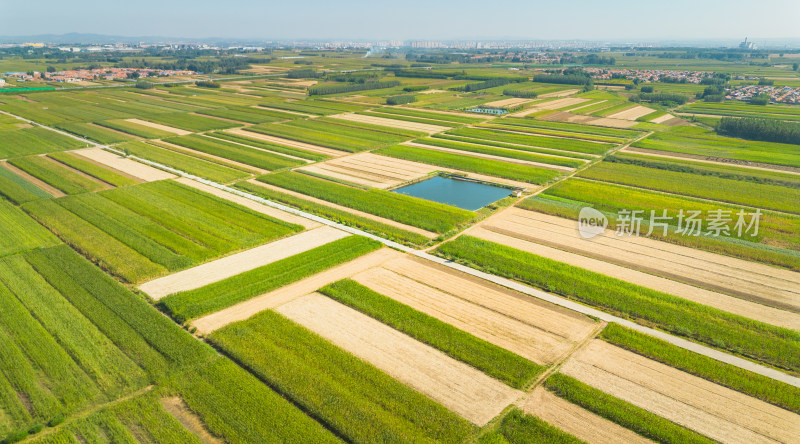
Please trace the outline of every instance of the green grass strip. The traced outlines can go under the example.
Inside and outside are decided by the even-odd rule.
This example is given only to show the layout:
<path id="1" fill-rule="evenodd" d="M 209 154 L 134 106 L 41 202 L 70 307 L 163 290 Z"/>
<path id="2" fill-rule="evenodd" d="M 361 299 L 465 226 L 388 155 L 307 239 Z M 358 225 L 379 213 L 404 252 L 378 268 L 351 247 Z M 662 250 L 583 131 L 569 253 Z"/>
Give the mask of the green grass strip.
<path id="1" fill-rule="evenodd" d="M 302 279 L 380 248 L 382 244 L 376 241 L 358 236 L 351 236 L 231 277 L 197 289 L 173 294 L 159 300 L 159 305 L 180 323 L 227 307 Z"/>
<path id="2" fill-rule="evenodd" d="M 597 273 L 499 244 L 468 236 L 462 236 L 439 247 L 437 253 L 448 258 L 453 258 L 490 273 L 518 280 L 550 292 L 593 306 L 622 317 L 635 320 L 708 345 L 795 372 L 800 371 L 800 333 L 756 321 Z"/>
<path id="3" fill-rule="evenodd" d="M 358 216 L 349 212 L 319 204 L 265 187 L 257 184 L 245 181 L 238 183 L 236 187 L 257 196 L 288 205 L 306 212 L 318 215 L 342 224 L 355 227 L 370 233 L 378 235 L 386 239 L 413 246 L 420 246 L 428 243 L 429 239 L 425 236 L 373 220 L 369 218 Z"/>
<path id="4" fill-rule="evenodd" d="M 9 161 L 10 163 L 31 175 L 43 181 L 67 194 L 77 194 L 85 192 L 97 191 L 103 188 L 102 185 L 59 164 L 39 156 L 33 156 L 31 157 L 19 158 Z"/>
<path id="5" fill-rule="evenodd" d="M 600 334 L 601 338 L 620 347 L 732 389 L 800 414 L 800 388 L 795 387 L 714 359 L 689 351 L 661 340 L 611 322 Z"/>
<path id="6" fill-rule="evenodd" d="M 303 327 L 268 309 L 245 321 L 235 323 L 216 331 L 209 336 L 210 341 L 238 363 L 348 441 L 353 443 L 404 442 L 434 442 L 461 443 L 475 429 L 468 422 L 444 407 L 364 361 L 350 354 Z"/>
<path id="7" fill-rule="evenodd" d="M 566 375 L 555 373 L 545 381 L 544 386 L 558 396 L 596 414 L 657 442 L 681 444 L 694 443 L 711 444 L 715 441 L 641 408 L 592 387 Z"/>
<path id="8" fill-rule="evenodd" d="M 479 444 L 538 444 L 542 443 L 553 444 L 579 444 L 584 442 L 576 437 L 563 431 L 552 425 L 536 417 L 526 414 L 517 408 L 513 408 L 503 419 L 498 430 L 490 434 L 482 436 Z"/>
<path id="9" fill-rule="evenodd" d="M 437 319 L 376 292 L 350 279 L 345 279 L 321 288 L 320 292 L 340 302 L 364 313 L 418 340 L 442 351 L 453 358 L 466 363 L 514 388 L 522 389 L 545 368 L 502 348 L 474 336 Z"/>
<path id="10" fill-rule="evenodd" d="M 97 179 L 115 186 L 124 186 L 138 183 L 134 180 L 116 173 L 108 169 L 99 166 L 91 162 L 70 154 L 63 152 L 58 152 L 47 155 L 50 157 L 64 164 L 81 171 Z"/>
<path id="11" fill-rule="evenodd" d="M 552 180 L 562 174 L 558 171 L 514 163 L 459 154 L 402 145 L 396 145 L 375 151 L 375 153 L 406 160 L 419 162 L 447 168 L 487 175 L 534 184 L 543 184 Z"/>
<path id="12" fill-rule="evenodd" d="M 0 165 L 0 194 L 15 203 L 20 204 L 35 200 L 52 197 L 50 194 L 41 189 L 19 176 Z"/>

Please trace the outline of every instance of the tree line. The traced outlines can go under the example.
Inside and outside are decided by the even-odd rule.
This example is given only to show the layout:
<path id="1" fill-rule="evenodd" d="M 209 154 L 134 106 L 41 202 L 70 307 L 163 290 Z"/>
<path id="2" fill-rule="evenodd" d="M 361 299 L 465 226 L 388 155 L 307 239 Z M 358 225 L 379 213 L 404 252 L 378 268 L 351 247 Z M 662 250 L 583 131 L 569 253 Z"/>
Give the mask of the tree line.
<path id="1" fill-rule="evenodd" d="M 335 94 L 367 90 L 387 88 L 395 87 L 400 85 L 400 81 L 381 81 L 377 82 L 357 83 L 351 83 L 339 85 L 320 85 L 308 88 L 309 95 L 324 95 Z"/>
<path id="2" fill-rule="evenodd" d="M 771 119 L 755 118 L 741 118 L 723 117 L 718 124 L 716 129 L 718 133 L 751 140 L 795 144 L 800 145 L 800 124 Z"/>

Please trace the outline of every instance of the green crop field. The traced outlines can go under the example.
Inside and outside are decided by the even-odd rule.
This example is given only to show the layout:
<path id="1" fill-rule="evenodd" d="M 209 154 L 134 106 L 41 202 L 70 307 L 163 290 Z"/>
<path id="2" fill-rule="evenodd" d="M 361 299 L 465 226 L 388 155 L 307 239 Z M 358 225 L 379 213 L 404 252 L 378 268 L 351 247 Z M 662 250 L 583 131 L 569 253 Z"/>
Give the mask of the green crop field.
<path id="1" fill-rule="evenodd" d="M 539 136 L 524 134 L 513 133 L 500 130 L 481 129 L 473 128 L 461 128 L 453 130 L 447 132 L 447 134 L 484 140 L 489 140 L 506 143 L 545 148 L 549 148 L 588 154 L 602 154 L 612 148 L 612 144 L 554 137 Z"/>
<path id="2" fill-rule="evenodd" d="M 557 171 L 543 168 L 496 160 L 474 157 L 403 145 L 397 145 L 376 150 L 377 154 L 449 168 L 535 184 L 543 184 L 552 180 L 563 173 Z"/>
<path id="3" fill-rule="evenodd" d="M 314 214 L 345 225 L 354 227 L 396 242 L 413 246 L 422 246 L 431 240 L 420 234 L 412 232 L 365 217 L 360 216 L 341 210 L 313 202 L 250 182 L 239 182 L 236 187 L 253 195 L 290 206 L 309 213 Z"/>
<path id="4" fill-rule="evenodd" d="M 7 168 L 0 166 L 0 195 L 5 198 L 17 204 L 20 204 L 34 200 L 52 197 L 50 194 L 41 189 L 7 169 Z"/>
<path id="5" fill-rule="evenodd" d="M 230 108 L 220 108 L 216 109 L 199 111 L 198 113 L 201 114 L 224 119 L 254 124 L 278 121 L 288 119 L 275 115 L 281 113 L 272 112 L 258 108 L 244 107 L 232 107 Z M 288 117 L 293 115 L 285 114 Z"/>
<path id="6" fill-rule="evenodd" d="M 56 125 L 57 128 L 79 136 L 87 138 L 103 144 L 113 144 L 132 140 L 135 138 L 118 131 L 113 131 L 98 125 L 91 123 L 72 122 L 74 123 L 64 123 Z"/>
<path id="7" fill-rule="evenodd" d="M 513 143 L 505 143 L 491 139 L 457 136 L 445 133 L 440 133 L 431 135 L 430 139 L 444 140 L 456 142 L 510 149 L 510 150 L 523 151 L 531 153 L 536 153 L 567 158 L 589 160 L 595 157 L 592 155 L 579 153 L 575 152 L 556 149 L 522 145 Z"/>
<path id="8" fill-rule="evenodd" d="M 173 182 L 152 182 L 152 183 L 112 190 L 98 194 L 79 196 L 53 201 L 38 201 L 25 204 L 24 209 L 67 242 L 111 272 L 130 282 L 137 282 L 163 274 L 167 271 L 179 270 L 214 257 L 284 236 L 300 228 L 273 219 Z M 175 211 L 180 211 L 180 219 L 173 215 Z"/>
<path id="9" fill-rule="evenodd" d="M 718 136 L 711 133 L 693 132 L 679 133 L 658 133 L 637 142 L 632 146 L 646 149 L 679 153 L 698 156 L 702 156 L 711 160 L 728 159 L 800 167 L 800 154 L 794 145 L 767 142 L 754 142 L 740 139 Z"/>
<path id="10" fill-rule="evenodd" d="M 57 151 L 80 148 L 89 146 L 89 144 L 74 139 L 40 127 L 22 128 L 21 129 L 7 130 L 0 131 L 0 159 L 5 159 L 37 154 L 42 154 Z"/>
<path id="11" fill-rule="evenodd" d="M 66 194 L 76 194 L 101 190 L 105 187 L 100 183 L 84 176 L 66 167 L 62 164 L 56 161 L 39 156 L 32 156 L 30 157 L 18 158 L 10 160 L 9 163 L 50 185 Z"/>
<path id="12" fill-rule="evenodd" d="M 156 139 L 169 137 L 174 135 L 173 133 L 130 122 L 123 120 L 107 120 L 105 121 L 96 121 L 95 124 L 132 135 L 148 139 Z"/>
<path id="13" fill-rule="evenodd" d="M 467 223 L 475 217 L 475 213 L 447 205 L 377 189 L 362 190 L 294 172 L 285 172 L 258 177 L 260 181 L 301 193 L 337 204 L 420 228 L 438 233 L 444 233 L 454 228 Z"/>
<path id="14" fill-rule="evenodd" d="M 158 147 L 142 142 L 128 142 L 117 146 L 121 150 L 126 151 L 133 155 L 177 169 L 190 174 L 211 180 L 222 183 L 228 183 L 249 176 L 247 172 L 207 160 L 163 148 Z"/>
<path id="15" fill-rule="evenodd" d="M 351 236 L 263 266 L 197 289 L 172 294 L 160 300 L 159 305 L 180 323 L 227 307 L 302 279 L 380 248 L 381 244 L 363 237 Z"/>
<path id="16" fill-rule="evenodd" d="M 794 188 L 768 184 L 761 184 L 738 180 L 712 176 L 702 176 L 688 172 L 671 171 L 630 164 L 615 162 L 601 162 L 579 173 L 580 177 L 636 187 L 701 198 L 716 201 L 787 212 L 796 214 L 800 213 L 800 199 L 798 199 L 798 189 Z"/>
<path id="17" fill-rule="evenodd" d="M 147 120 L 155 123 L 190 131 L 204 131 L 222 129 L 234 127 L 239 125 L 235 123 L 219 119 L 184 113 L 174 113 L 170 114 L 161 114 L 153 116 L 147 115 L 142 117 L 143 120 Z"/>
<path id="18" fill-rule="evenodd" d="M 233 358 L 308 412 L 330 426 L 338 434 L 351 442 L 461 442 L 473 431 L 468 422 L 365 362 L 345 352 L 304 328 L 271 311 L 264 311 L 248 320 L 232 324 L 211 334 L 209 339 Z"/>
<path id="19" fill-rule="evenodd" d="M 48 231 L 31 219 L 23 212 L 18 208 L 5 201 L 0 200 L 0 234 L 0 258 L 5 256 L 40 247 L 52 246 L 59 243 L 57 239 Z"/>
<path id="20" fill-rule="evenodd" d="M 415 142 L 427 145 L 457 150 L 503 157 L 514 159 L 571 167 L 578 167 L 586 163 L 576 159 L 536 153 L 519 150 L 488 146 L 475 143 L 461 142 L 440 138 L 431 137 L 417 140 Z"/>
<path id="21" fill-rule="evenodd" d="M 356 152 L 388 145 L 423 135 L 416 132 L 407 136 L 401 136 L 393 132 L 377 131 L 371 128 L 363 128 L 359 129 L 329 121 L 299 119 L 282 124 L 265 124 L 248 127 L 247 130 L 335 149 L 351 152 Z"/>
<path id="22" fill-rule="evenodd" d="M 267 151 L 299 158 L 311 161 L 320 161 L 325 160 L 329 157 L 318 153 L 271 143 L 264 141 L 236 134 L 224 132 L 213 132 L 206 135 L 216 138 L 261 149 Z"/>
<path id="23" fill-rule="evenodd" d="M 165 139 L 164 141 L 205 153 L 239 162 L 269 171 L 291 167 L 305 164 L 305 162 L 257 149 L 246 147 L 238 144 L 202 136 L 203 135 L 188 135 Z"/>
<path id="24" fill-rule="evenodd" d="M 543 128 L 536 125 L 528 125 L 531 119 L 521 119 L 505 118 L 505 119 L 488 122 L 477 125 L 479 127 L 484 128 L 505 130 L 528 133 L 534 135 L 552 136 L 611 143 L 621 143 L 624 139 L 616 137 L 602 135 L 588 134 L 584 132 L 575 132 L 558 129 Z"/>
<path id="25" fill-rule="evenodd" d="M 680 112 L 696 114 L 704 114 L 724 116 L 747 117 L 755 117 L 772 118 L 784 120 L 800 121 L 800 108 L 795 106 L 779 105 L 754 105 L 738 102 L 711 103 L 705 102 L 697 102 L 680 108 Z"/>
<path id="26" fill-rule="evenodd" d="M 72 168 L 80 171 L 97 179 L 114 186 L 122 186 L 135 184 L 138 182 L 128 177 L 123 176 L 80 157 L 72 154 L 61 152 L 58 152 L 47 155 L 51 158 Z"/>

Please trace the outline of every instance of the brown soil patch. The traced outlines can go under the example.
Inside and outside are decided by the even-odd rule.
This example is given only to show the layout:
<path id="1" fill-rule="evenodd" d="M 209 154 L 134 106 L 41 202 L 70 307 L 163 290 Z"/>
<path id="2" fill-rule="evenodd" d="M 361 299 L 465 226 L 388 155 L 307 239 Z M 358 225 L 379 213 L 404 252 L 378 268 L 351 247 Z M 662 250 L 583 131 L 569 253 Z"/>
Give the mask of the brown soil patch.
<path id="1" fill-rule="evenodd" d="M 501 413 L 503 409 L 520 397 L 523 393 L 510 388 L 475 369 L 372 318 L 322 295 L 314 293 L 276 308 L 277 312 L 300 324 L 345 350 L 366 361 L 403 383 L 426 395 L 475 424 L 482 426 Z"/>
<path id="2" fill-rule="evenodd" d="M 158 300 L 170 294 L 199 288 L 245 272 L 295 255 L 348 236 L 346 232 L 326 226 L 321 227 L 292 236 L 216 260 L 185 270 L 153 280 L 139 286 L 139 289 L 151 296 L 154 300 Z"/>
<path id="3" fill-rule="evenodd" d="M 383 126 L 422 132 L 431 134 L 449 130 L 450 127 L 391 119 L 391 118 L 376 117 L 351 113 L 346 113 L 329 116 L 329 117 L 345 120 Z"/>
<path id="4" fill-rule="evenodd" d="M 595 324 L 587 318 L 556 308 L 550 304 L 529 298 L 478 279 L 471 279 L 461 273 L 407 258 L 401 258 L 352 276 L 356 281 L 374 290 L 487 341 L 511 351 L 540 364 L 552 363 L 568 353 L 575 345 L 593 332 Z"/>
<path id="5" fill-rule="evenodd" d="M 478 226 L 469 230 L 469 235 L 515 248 L 544 257 L 582 268 L 628 282 L 663 292 L 738 315 L 781 327 L 800 330 L 800 314 L 774 308 L 686 284 L 589 257 L 565 251 L 512 236 L 499 231 L 491 231 Z"/>
<path id="6" fill-rule="evenodd" d="M 258 105 L 257 108 L 273 111 L 284 113 L 297 115 L 310 118 L 314 118 L 317 117 L 316 115 L 303 113 L 295 111 L 276 108 L 272 108 L 267 106 L 262 105 Z"/>
<path id="7" fill-rule="evenodd" d="M 652 123 L 661 124 L 666 122 L 675 118 L 675 117 L 669 114 L 665 114 L 663 115 L 655 118 L 649 121 Z"/>
<path id="8" fill-rule="evenodd" d="M 499 233 L 583 255 L 714 290 L 777 307 L 796 311 L 800 310 L 800 274 L 765 265 L 676 245 L 639 236 L 618 236 L 610 230 L 590 240 L 579 238 L 576 221 L 516 208 L 512 208 L 484 222 L 482 227 Z"/>
<path id="9" fill-rule="evenodd" d="M 257 297 L 251 299 L 198 319 L 190 323 L 202 334 L 208 334 L 231 323 L 247 319 L 264 310 L 276 307 L 313 292 L 326 285 L 379 265 L 388 260 L 398 257 L 401 253 L 387 248 L 383 248 L 310 277 Z"/>
<path id="10" fill-rule="evenodd" d="M 112 168 L 146 182 L 175 178 L 176 176 L 158 169 L 149 166 L 117 155 L 103 150 L 99 148 L 89 148 L 80 150 L 73 152 L 101 164 Z"/>
<path id="11" fill-rule="evenodd" d="M 346 152 L 292 140 L 268 135 L 242 129 L 233 129 L 225 131 L 232 134 L 236 134 L 242 136 L 277 144 L 323 154 L 332 157 L 339 157 L 348 154 Z"/>
<path id="12" fill-rule="evenodd" d="M 97 166 L 111 171 L 116 174 L 138 182 L 142 182 L 139 178 L 101 163 L 82 155 L 77 151 L 71 151 L 67 153 L 79 159 Z"/>
<path id="13" fill-rule="evenodd" d="M 355 215 L 367 218 L 408 231 L 420 234 L 429 238 L 433 238 L 439 236 L 435 233 L 431 232 L 415 227 L 397 222 L 393 220 L 384 218 L 336 204 L 300 193 L 278 187 L 251 179 L 250 182 L 264 187 L 300 198 L 317 204 L 351 213 Z"/>
<path id="14" fill-rule="evenodd" d="M 439 110 L 418 108 L 401 106 L 392 106 L 391 108 L 403 109 L 416 111 L 420 111 L 428 113 L 440 114 L 456 116 L 475 118 L 480 118 L 489 119 L 495 116 L 480 115 L 472 113 L 449 111 Z"/>
<path id="15" fill-rule="evenodd" d="M 178 135 L 187 135 L 192 132 L 184 130 L 155 123 L 143 120 L 137 119 L 126 119 L 126 121 L 132 123 L 164 131 L 172 133 Z"/>
<path id="16" fill-rule="evenodd" d="M 529 115 L 542 110 L 556 110 L 556 109 L 568 107 L 576 105 L 589 101 L 589 99 L 581 98 L 563 98 L 554 100 L 534 103 L 532 107 L 520 112 L 511 114 L 511 116 L 522 117 Z"/>
<path id="17" fill-rule="evenodd" d="M 60 190 L 29 174 L 6 161 L 0 161 L 0 165 L 15 174 L 55 197 L 56 198 L 67 195 Z"/>
<path id="18" fill-rule="evenodd" d="M 608 393 L 720 442 L 743 443 L 770 442 L 793 442 L 800 433 L 800 416 L 772 405 L 598 340 L 594 340 L 574 356 L 561 368 L 561 372 Z"/>
<path id="19" fill-rule="evenodd" d="M 320 226 L 320 224 L 309 219 L 268 206 L 238 195 L 186 178 L 177 178 L 176 181 L 207 193 L 230 201 L 273 218 L 302 226 L 307 229 L 311 229 Z"/>
<path id="20" fill-rule="evenodd" d="M 541 95 L 538 97 L 542 98 L 563 97 L 575 94 L 581 91 L 578 89 L 568 89 L 570 90 L 566 90 L 549 93 Z"/>
<path id="21" fill-rule="evenodd" d="M 522 410 L 547 422 L 589 443 L 596 444 L 616 444 L 621 442 L 628 443 L 644 444 L 653 442 L 630 430 L 584 409 L 549 392 L 540 386 L 535 389 L 521 405 Z"/>
<path id="22" fill-rule="evenodd" d="M 180 397 L 161 398 L 161 404 L 164 409 L 181 423 L 184 427 L 195 435 L 199 440 L 205 444 L 222 444 L 224 441 L 215 437 L 208 431 L 203 423 L 197 415 L 189 409 Z"/>
<path id="23" fill-rule="evenodd" d="M 485 103 L 482 105 L 492 107 L 512 107 L 522 105 L 534 101 L 534 99 L 522 98 L 510 98 L 506 99 L 503 99 Z"/>

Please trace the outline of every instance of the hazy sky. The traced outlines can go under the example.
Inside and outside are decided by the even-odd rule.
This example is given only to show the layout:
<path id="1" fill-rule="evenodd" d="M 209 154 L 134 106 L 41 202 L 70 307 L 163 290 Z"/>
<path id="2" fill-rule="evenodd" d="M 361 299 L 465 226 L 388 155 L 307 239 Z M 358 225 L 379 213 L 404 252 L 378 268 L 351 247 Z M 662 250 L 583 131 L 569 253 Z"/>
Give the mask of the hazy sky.
<path id="1" fill-rule="evenodd" d="M 649 40 L 664 39 L 767 38 L 800 38 L 800 0 L 644 0 L 486 1 L 396 0 L 389 2 L 357 0 L 254 1 L 234 0 L 212 1 L 204 0 L 141 0 L 136 2 L 73 0 L 42 0 L 31 2 L 17 0 L 0 0 L 0 35 L 60 34 L 73 32 L 131 36 L 212 37 L 275 39 L 473 39 L 490 38 L 540 39 L 583 39 L 590 40 L 623 39 Z"/>

